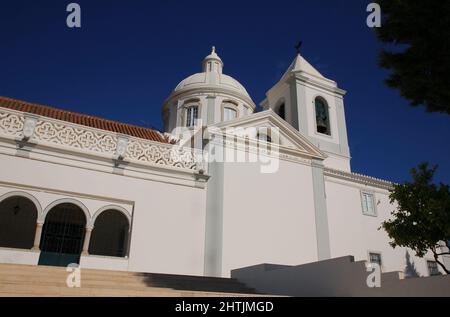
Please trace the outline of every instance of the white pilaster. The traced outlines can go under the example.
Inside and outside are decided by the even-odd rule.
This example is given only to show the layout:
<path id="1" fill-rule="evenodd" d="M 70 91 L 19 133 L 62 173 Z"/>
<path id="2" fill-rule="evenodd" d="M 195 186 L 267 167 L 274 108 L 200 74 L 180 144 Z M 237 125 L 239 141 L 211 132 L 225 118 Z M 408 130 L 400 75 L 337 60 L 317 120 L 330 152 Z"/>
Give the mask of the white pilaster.
<path id="1" fill-rule="evenodd" d="M 43 223 L 39 223 L 39 221 L 36 225 L 36 229 L 35 233 L 34 244 L 32 250 L 40 250 L 39 246 L 42 234 Z"/>

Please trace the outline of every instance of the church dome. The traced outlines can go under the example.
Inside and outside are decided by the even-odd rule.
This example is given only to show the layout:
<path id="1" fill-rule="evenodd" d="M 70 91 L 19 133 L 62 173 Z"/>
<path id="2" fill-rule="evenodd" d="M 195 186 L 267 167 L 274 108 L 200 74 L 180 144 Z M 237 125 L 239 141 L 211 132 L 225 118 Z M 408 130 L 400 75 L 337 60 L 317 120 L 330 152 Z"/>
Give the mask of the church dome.
<path id="1" fill-rule="evenodd" d="M 162 115 L 164 130 L 170 133 L 180 127 L 191 127 L 199 125 L 207 126 L 230 120 L 241 118 L 255 112 L 256 108 L 255 104 L 246 90 L 238 81 L 230 76 L 223 74 L 223 62 L 213 47 L 211 53 L 204 58 L 202 65 L 202 72 L 191 75 L 180 82 L 165 101 L 162 107 Z"/>
<path id="2" fill-rule="evenodd" d="M 230 76 L 223 74 L 223 63 L 221 59 L 215 51 L 215 47 L 213 47 L 211 53 L 203 61 L 203 72 L 194 74 L 181 81 L 176 87 L 169 98 L 172 98 L 173 96 L 196 91 L 200 91 L 206 93 L 223 93 L 233 95 L 244 100 L 255 110 L 255 105 L 247 91 L 242 84 L 240 84 L 237 80 Z"/>
<path id="3" fill-rule="evenodd" d="M 206 87 L 215 88 L 220 88 L 227 89 L 231 90 L 250 98 L 250 96 L 242 84 L 232 77 L 224 74 L 217 76 L 218 81 L 211 80 L 213 76 L 207 76 L 207 73 L 203 72 L 204 73 L 197 73 L 188 77 L 180 82 L 173 91 L 175 92 L 186 89 L 195 88 L 208 88 Z"/>

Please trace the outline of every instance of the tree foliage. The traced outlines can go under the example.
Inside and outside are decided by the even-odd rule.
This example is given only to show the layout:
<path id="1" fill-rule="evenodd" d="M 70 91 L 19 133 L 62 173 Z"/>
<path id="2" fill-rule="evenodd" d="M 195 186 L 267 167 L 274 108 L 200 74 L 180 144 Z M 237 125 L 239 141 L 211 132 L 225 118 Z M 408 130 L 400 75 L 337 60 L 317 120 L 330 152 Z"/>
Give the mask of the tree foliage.
<path id="1" fill-rule="evenodd" d="M 382 50 L 380 54 L 380 66 L 391 71 L 390 77 L 386 81 L 387 85 L 400 91 L 401 95 L 409 101 L 412 106 L 425 106 L 428 112 L 442 112 L 450 115 L 450 1 L 446 0 L 417 1 L 413 0 L 377 0 L 381 7 L 382 21 L 382 26 L 376 29 L 378 39 L 384 43 L 394 45 L 394 51 Z"/>
<path id="2" fill-rule="evenodd" d="M 382 226 L 392 240 L 390 243 L 392 247 L 400 246 L 409 248 L 416 252 L 416 256 L 423 257 L 428 251 L 432 251 L 435 259 L 440 265 L 446 273 L 450 274 L 447 268 L 443 265 L 439 259 L 439 255 L 450 254 L 447 250 L 443 251 L 441 246 L 444 241 L 449 247 L 450 235 L 450 193 L 449 186 L 441 183 L 437 185 L 432 182 L 437 166 L 429 168 L 427 163 L 423 163 L 417 167 L 411 170 L 412 182 L 406 182 L 402 184 L 394 184 L 394 188 L 390 193 L 390 199 L 392 204 L 397 204 L 397 209 L 392 212 L 393 218 L 384 222 Z"/>

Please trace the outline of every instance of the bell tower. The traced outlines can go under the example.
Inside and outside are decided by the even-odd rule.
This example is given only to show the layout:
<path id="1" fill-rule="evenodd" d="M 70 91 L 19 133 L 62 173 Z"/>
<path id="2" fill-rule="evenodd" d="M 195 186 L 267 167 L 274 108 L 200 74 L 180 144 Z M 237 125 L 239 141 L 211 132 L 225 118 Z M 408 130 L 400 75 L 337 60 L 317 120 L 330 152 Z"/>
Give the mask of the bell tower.
<path id="1" fill-rule="evenodd" d="M 336 82 L 326 78 L 299 54 L 298 54 L 280 80 L 266 94 L 266 99 L 260 104 L 265 110 L 271 109 L 305 136 L 329 156 L 323 164 L 327 167 L 346 171 L 350 171 L 350 155 L 345 118 L 343 98 L 346 92 L 338 87 Z"/>

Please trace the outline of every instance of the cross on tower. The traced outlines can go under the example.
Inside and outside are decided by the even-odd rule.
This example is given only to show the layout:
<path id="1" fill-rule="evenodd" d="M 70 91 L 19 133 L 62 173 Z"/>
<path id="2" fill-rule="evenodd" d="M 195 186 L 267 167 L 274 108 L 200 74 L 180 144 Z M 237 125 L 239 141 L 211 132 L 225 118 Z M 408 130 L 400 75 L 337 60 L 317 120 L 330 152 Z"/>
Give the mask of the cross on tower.
<path id="1" fill-rule="evenodd" d="M 304 42 L 300 41 L 295 45 L 295 48 L 298 54 L 300 54 L 300 51 L 303 43 Z"/>

